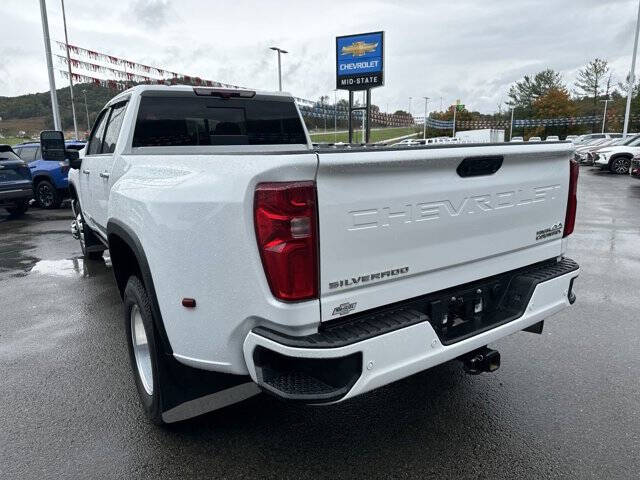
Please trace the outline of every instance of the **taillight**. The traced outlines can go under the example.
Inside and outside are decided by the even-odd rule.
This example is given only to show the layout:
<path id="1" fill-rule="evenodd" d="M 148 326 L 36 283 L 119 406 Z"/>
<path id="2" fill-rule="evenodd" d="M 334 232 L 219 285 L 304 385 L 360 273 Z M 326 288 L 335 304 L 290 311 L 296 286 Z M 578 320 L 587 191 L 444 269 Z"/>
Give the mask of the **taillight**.
<path id="1" fill-rule="evenodd" d="M 318 298 L 318 255 L 316 193 L 315 182 L 311 181 L 262 183 L 257 185 L 254 200 L 254 216 L 256 235 L 264 270 L 273 295 L 280 300 L 293 301 Z"/>
<path id="2" fill-rule="evenodd" d="M 570 172 L 568 196 L 563 238 L 573 233 L 575 225 L 577 205 L 577 191 L 579 168 L 579 164 L 574 160 L 570 160 Z"/>

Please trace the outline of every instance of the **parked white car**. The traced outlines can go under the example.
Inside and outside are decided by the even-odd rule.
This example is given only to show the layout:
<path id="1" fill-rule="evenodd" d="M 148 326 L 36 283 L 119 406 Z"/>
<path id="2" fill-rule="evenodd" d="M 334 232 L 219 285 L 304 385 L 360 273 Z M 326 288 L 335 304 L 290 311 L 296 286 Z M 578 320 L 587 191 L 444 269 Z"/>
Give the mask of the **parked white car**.
<path id="1" fill-rule="evenodd" d="M 516 136 L 511 138 L 510 142 L 523 142 L 524 140 L 522 136 Z"/>
<path id="2" fill-rule="evenodd" d="M 530 137 L 528 141 L 531 142 L 542 142 L 541 137 L 537 136 L 532 136 L 534 137 Z"/>
<path id="3" fill-rule="evenodd" d="M 499 353 L 486 345 L 523 329 L 540 334 L 543 320 L 574 303 L 573 285 L 580 267 L 564 255 L 575 223 L 578 167 L 567 144 L 461 146 L 457 148 L 313 148 L 294 100 L 289 94 L 197 87 L 144 85 L 119 93 L 99 114 L 85 150 L 70 165 L 74 233 L 87 260 L 99 258 L 108 247 L 115 279 L 124 303 L 123 318 L 133 374 L 144 411 L 154 423 L 174 422 L 229 405 L 264 391 L 283 399 L 313 404 L 339 402 L 456 358 L 469 373 L 492 372 L 500 365 Z M 47 148 L 65 153 L 61 132 L 59 144 Z"/>
<path id="4" fill-rule="evenodd" d="M 620 141 L 620 139 L 595 139 L 583 144 L 577 145 L 575 146 L 574 155 L 575 160 L 580 164 L 592 165 L 594 157 L 593 154 L 600 147 Z"/>
<path id="5" fill-rule="evenodd" d="M 594 133 L 590 134 L 580 135 L 577 139 L 574 139 L 574 144 L 579 145 L 586 144 L 594 140 L 603 139 L 617 139 L 622 138 L 622 133 Z"/>
<path id="6" fill-rule="evenodd" d="M 621 142 L 614 145 L 606 146 L 594 152 L 594 161 L 593 165 L 602 169 L 607 169 L 613 173 L 620 174 L 628 174 L 631 166 L 631 159 L 640 152 L 640 135 L 636 135 Z"/>
<path id="7" fill-rule="evenodd" d="M 545 138 L 545 142 L 557 141 L 561 141 L 560 140 L 559 136 L 555 135 L 550 135 Z"/>

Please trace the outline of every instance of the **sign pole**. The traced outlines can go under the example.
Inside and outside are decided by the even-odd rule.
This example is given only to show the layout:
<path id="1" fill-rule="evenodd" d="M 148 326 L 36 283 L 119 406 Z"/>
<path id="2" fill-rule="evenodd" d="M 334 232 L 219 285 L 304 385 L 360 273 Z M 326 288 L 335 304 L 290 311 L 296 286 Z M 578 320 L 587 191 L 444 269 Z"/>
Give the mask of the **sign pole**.
<path id="1" fill-rule="evenodd" d="M 353 124 L 352 120 L 353 106 L 353 91 L 349 89 L 349 95 L 348 128 L 348 143 L 351 144 L 353 140 Z"/>
<path id="2" fill-rule="evenodd" d="M 371 129 L 370 127 L 371 95 L 371 89 L 367 89 L 366 92 L 366 109 L 365 114 L 366 112 L 366 118 L 365 143 L 369 144 L 370 140 Z"/>

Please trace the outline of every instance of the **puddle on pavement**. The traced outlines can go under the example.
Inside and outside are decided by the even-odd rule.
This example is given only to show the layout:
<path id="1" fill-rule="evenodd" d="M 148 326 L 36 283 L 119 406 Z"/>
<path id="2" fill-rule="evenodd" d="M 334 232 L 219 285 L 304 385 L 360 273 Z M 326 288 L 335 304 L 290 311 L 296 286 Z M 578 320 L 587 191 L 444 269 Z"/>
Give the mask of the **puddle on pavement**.
<path id="1" fill-rule="evenodd" d="M 33 266 L 40 259 L 30 254 L 36 247 L 28 243 L 12 242 L 3 243 L 0 246 L 0 280 L 5 273 L 10 277 L 16 277 L 25 276 L 31 270 Z"/>
<path id="2" fill-rule="evenodd" d="M 80 257 L 70 259 L 52 260 L 41 260 L 36 262 L 29 273 L 38 273 L 52 276 L 67 277 L 89 277 L 104 272 L 106 269 L 111 267 L 110 256 L 106 255 L 103 261 L 86 261 Z"/>

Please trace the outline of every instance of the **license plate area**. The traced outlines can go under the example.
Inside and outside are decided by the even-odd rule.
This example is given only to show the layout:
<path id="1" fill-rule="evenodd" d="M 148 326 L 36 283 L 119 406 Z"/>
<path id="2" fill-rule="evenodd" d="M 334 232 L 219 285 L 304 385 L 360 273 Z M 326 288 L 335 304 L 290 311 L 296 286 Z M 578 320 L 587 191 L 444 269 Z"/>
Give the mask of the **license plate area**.
<path id="1" fill-rule="evenodd" d="M 525 302 L 524 294 L 511 293 L 511 297 L 518 299 L 517 304 L 508 301 L 508 291 L 513 277 L 509 276 L 496 279 L 492 281 L 477 283 L 465 288 L 451 290 L 427 299 L 423 307 L 428 316 L 431 324 L 443 344 L 451 344 L 482 332 L 520 316 L 522 312 L 519 307 Z"/>

